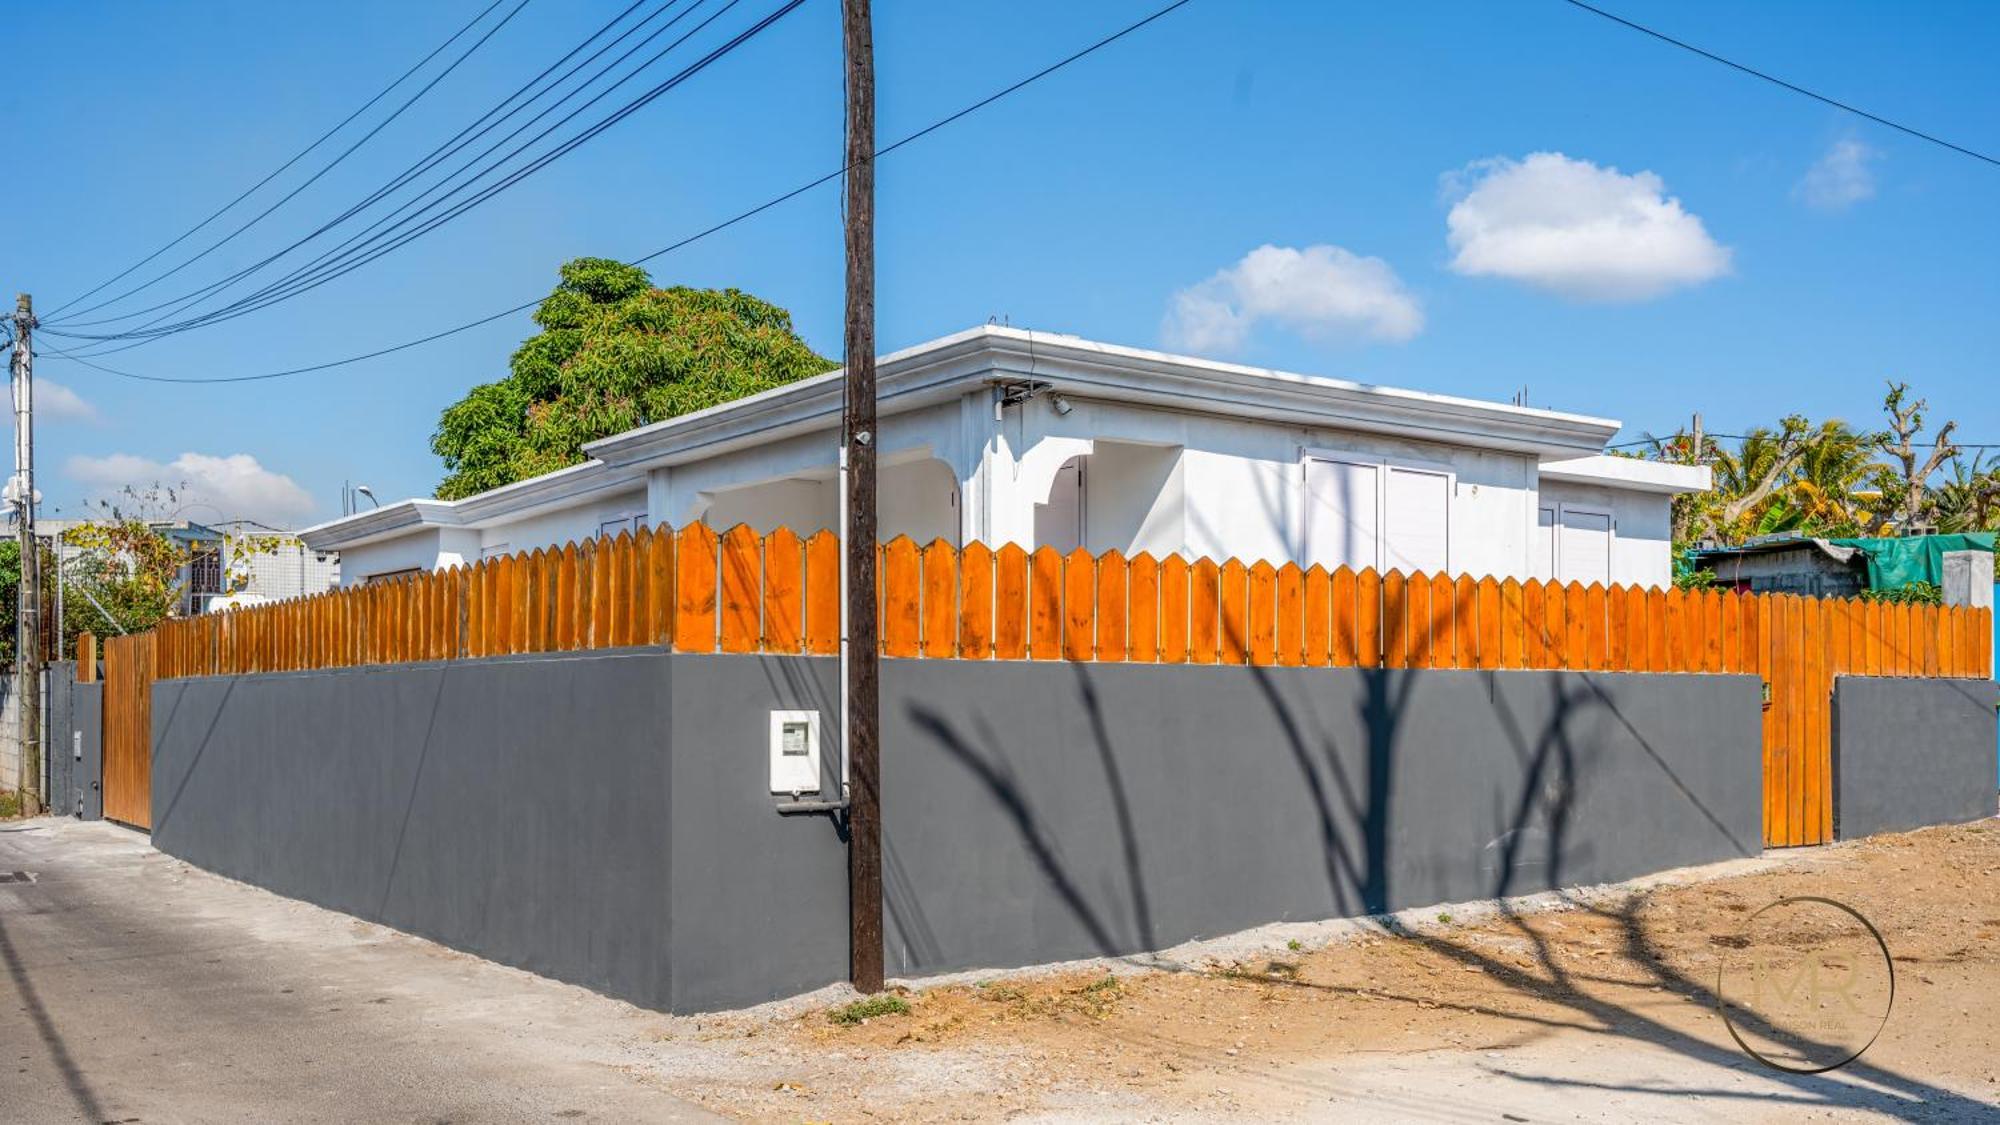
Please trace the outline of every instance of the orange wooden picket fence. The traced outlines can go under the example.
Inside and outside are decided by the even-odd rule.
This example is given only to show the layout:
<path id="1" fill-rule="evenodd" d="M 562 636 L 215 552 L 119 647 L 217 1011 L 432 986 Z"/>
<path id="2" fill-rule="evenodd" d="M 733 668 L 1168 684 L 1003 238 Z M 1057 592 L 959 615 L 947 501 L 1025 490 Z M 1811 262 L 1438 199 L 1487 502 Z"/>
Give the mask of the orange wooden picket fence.
<path id="1" fill-rule="evenodd" d="M 1404 668 L 1523 669 L 1756 674 L 1765 684 L 1766 839 L 1774 845 L 1831 839 L 1830 704 L 1836 674 L 1990 678 L 1990 611 L 1844 600 L 1349 570 L 1107 553 L 913 542 L 901 537 L 880 547 L 880 649 L 889 657 Z M 696 523 L 677 531 L 651 529 L 271 604 L 164 622 L 153 635 L 160 678 L 255 673 L 635 646 L 662 646 L 685 652 L 832 654 L 839 650 L 839 542 L 830 531 L 803 538 L 784 528 L 762 536 L 742 525 L 722 534 Z"/>

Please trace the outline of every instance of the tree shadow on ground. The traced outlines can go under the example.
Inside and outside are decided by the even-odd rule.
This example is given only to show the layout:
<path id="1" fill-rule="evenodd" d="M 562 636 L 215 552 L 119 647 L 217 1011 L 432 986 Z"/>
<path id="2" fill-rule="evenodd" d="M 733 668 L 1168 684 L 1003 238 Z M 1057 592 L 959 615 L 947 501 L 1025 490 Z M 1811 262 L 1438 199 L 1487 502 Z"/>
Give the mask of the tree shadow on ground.
<path id="1" fill-rule="evenodd" d="M 1477 1012 L 1541 1033 L 1577 1029 L 1644 1041 L 1694 1062 L 1758 1075 L 1784 1089 L 1782 1094 L 1704 1088 L 1664 1090 L 1642 1083 L 1615 1085 L 1511 1073 L 1517 1081 L 1572 1087 L 1581 1095 L 1601 1091 L 1741 1098 L 1870 1110 L 1905 1119 L 1985 1115 L 1991 1107 L 1942 1087 L 1861 1059 L 1834 1073 L 1802 1074 L 1763 1068 L 1721 1036 L 1712 1040 L 1602 991 L 1609 985 L 1716 1007 L 1716 990 L 1668 963 L 1668 949 L 1647 921 L 1644 894 L 1611 907 L 1563 894 L 1568 904 L 1612 926 L 1625 957 L 1647 975 L 1637 982 L 1580 973 L 1508 898 L 1573 883 L 1571 862 L 1590 855 L 1588 841 L 1574 839 L 1580 760 L 1590 752 L 1577 735 L 1584 717 L 1622 729 L 1659 774 L 1663 800 L 1687 801 L 1742 855 L 1758 849 L 1702 801 L 1592 674 L 1551 675 L 1546 718 L 1535 724 L 1514 713 L 1503 692 L 1493 691 L 1497 722 L 1519 777 L 1484 871 L 1508 931 L 1530 950 L 1526 968 L 1452 935 L 1411 929 L 1385 913 L 1408 899 L 1393 882 L 1399 828 L 1391 819 L 1399 776 L 1399 742 L 1408 726 L 1419 676 L 1438 673 L 1366 670 L 1359 706 L 1367 740 L 1358 771 L 1322 717 L 1296 704 L 1297 692 L 1280 683 L 1280 670 L 1247 667 L 1283 745 L 1239 747 L 1241 753 L 1279 752 L 1311 799 L 1317 848 L 1325 866 L 1327 916 L 1368 915 L 1372 924 L 1512 992 L 1554 1007 L 1558 1014 L 1509 1013 L 1491 1003 L 1455 1003 L 1303 981 L 1291 975 L 1177 967 L 1139 953 L 1158 950 L 1157 897 L 1149 891 L 1138 823 L 1146 811 L 1134 808 L 1092 667 L 1078 663 L 1076 690 L 1101 767 L 1124 876 L 1115 908 L 1064 853 L 1061 836 L 1042 814 L 1003 754 L 997 734 L 982 718 L 959 722 L 921 703 L 908 711 L 919 732 L 972 775 L 999 809 L 1063 909 L 1077 922 L 1101 957 L 1219 976 L 1241 986 L 1367 993 L 1371 999 Z M 1156 1047 L 1185 1049 L 1157 1028 L 1137 1037 Z M 1738 1016 L 1754 1033 L 1781 1032 L 1744 1012 Z M 1258 1079 L 1292 1083 L 1263 1070 Z"/>

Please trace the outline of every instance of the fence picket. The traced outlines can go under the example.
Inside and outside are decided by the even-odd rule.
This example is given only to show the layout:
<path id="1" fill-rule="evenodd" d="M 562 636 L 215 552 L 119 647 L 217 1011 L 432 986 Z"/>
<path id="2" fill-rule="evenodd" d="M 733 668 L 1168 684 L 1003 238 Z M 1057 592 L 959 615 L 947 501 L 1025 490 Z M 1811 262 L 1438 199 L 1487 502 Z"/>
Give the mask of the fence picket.
<path id="1" fill-rule="evenodd" d="M 738 524 L 722 536 L 720 560 L 721 571 L 719 637 L 722 652 L 741 653 L 754 651 L 761 633 L 759 605 L 762 582 L 761 540 L 747 524 Z M 607 568 L 615 574 L 618 569 L 614 555 L 613 565 Z M 911 595 L 914 600 L 914 578 L 913 574 Z M 900 540 L 907 547 L 909 540 Z"/>
<path id="2" fill-rule="evenodd" d="M 1334 623 L 1333 579 L 1322 565 L 1315 563 L 1304 573 L 1302 607 L 1303 617 L 1301 662 L 1308 666 L 1325 666 L 1334 662 Z M 1351 610 L 1351 577 L 1350 573 L 1349 600 Z"/>
<path id="3" fill-rule="evenodd" d="M 1401 572 L 1392 569 L 1381 578 L 1381 608 L 1380 612 L 1381 662 L 1384 667 L 1399 669 L 1408 665 L 1408 617 L 1407 580 Z"/>
<path id="4" fill-rule="evenodd" d="M 921 552 L 921 632 L 919 640 L 921 655 L 931 658 L 951 658 L 957 655 L 958 609 L 958 579 L 955 550 L 944 538 L 938 537 Z"/>
<path id="5" fill-rule="evenodd" d="M 1404 587 L 1404 615 L 1403 631 L 1406 667 L 1425 668 L 1432 666 L 1433 627 L 1435 616 L 1432 606 L 1432 587 L 1429 577 L 1420 571 L 1409 576 Z"/>
<path id="6" fill-rule="evenodd" d="M 1275 659 L 1279 665 L 1294 666 L 1305 664 L 1304 633 L 1306 625 L 1305 588 L 1305 575 L 1295 563 L 1287 563 L 1276 572 L 1275 611 L 1276 616 Z"/>
<path id="7" fill-rule="evenodd" d="M 716 651 L 718 579 L 717 574 L 718 538 L 706 525 L 696 523 L 683 528 L 676 537 L 676 602 L 674 646 L 679 651 L 704 653 Z"/>
<path id="8" fill-rule="evenodd" d="M 1028 640 L 1027 620 L 1029 610 L 1028 555 L 1018 544 L 1009 543 L 1003 545 L 995 554 L 996 567 L 994 624 L 995 654 L 997 659 L 1018 660 L 1027 658 Z"/>
<path id="9" fill-rule="evenodd" d="M 1035 660 L 1054 660 L 1061 656 L 1063 571 L 1062 556 L 1051 547 L 1044 545 L 1036 550 L 1030 558 L 1029 615 L 1029 658 Z"/>
<path id="10" fill-rule="evenodd" d="M 1247 576 L 1246 621 L 1247 659 L 1252 665 L 1269 666 L 1277 662 L 1277 608 L 1276 571 L 1268 562 L 1260 561 L 1249 569 Z"/>
<path id="11" fill-rule="evenodd" d="M 1219 567 L 1210 559 L 1203 556 L 1189 570 L 1189 659 L 1191 663 L 1212 664 L 1218 659 L 1221 600 Z"/>
<path id="12" fill-rule="evenodd" d="M 1160 660 L 1167 663 L 1184 663 L 1189 661 L 1189 636 L 1192 600 L 1188 565 L 1179 554 L 1170 554 L 1160 567 Z"/>
<path id="13" fill-rule="evenodd" d="M 805 634 L 804 615 L 805 566 L 804 543 L 789 528 L 779 527 L 768 536 L 764 544 L 763 623 L 763 647 L 765 651 L 790 654 L 804 651 Z"/>
<path id="14" fill-rule="evenodd" d="M 969 659 L 986 659 L 992 654 L 993 634 L 993 561 L 991 551 L 981 543 L 973 542 L 961 553 L 959 573 L 960 582 L 958 636 L 959 656 Z"/>
<path id="15" fill-rule="evenodd" d="M 1063 563 L 1063 657 L 1072 661 L 1087 661 L 1092 659 L 1096 648 L 1095 613 L 1096 560 L 1080 545 L 1065 557 Z"/>
<path id="16" fill-rule="evenodd" d="M 840 581 L 840 542 L 833 532 L 823 529 L 809 537 L 806 544 L 805 617 L 808 651 L 816 655 L 833 655 L 839 652 L 841 607 L 844 596 Z M 668 599 L 672 605 L 672 596 L 669 590 Z"/>
<path id="17" fill-rule="evenodd" d="M 1367 568 L 1355 575 L 1353 604 L 1354 610 L 1352 641 L 1356 667 L 1375 668 L 1383 665 L 1386 646 L 1384 634 L 1383 581 L 1373 568 Z"/>
<path id="18" fill-rule="evenodd" d="M 1247 570 L 1240 561 L 1232 557 L 1224 562 L 1220 569 L 1218 590 L 1220 625 L 1216 658 L 1217 662 L 1230 665 L 1241 665 L 1247 662 L 1249 647 L 1249 628 L 1247 618 Z"/>
<path id="19" fill-rule="evenodd" d="M 880 549 L 878 564 L 882 599 L 879 611 L 881 624 L 880 645 L 884 655 L 895 657 L 914 657 L 919 655 L 921 622 L 920 614 L 922 590 L 920 553 L 914 541 L 906 536 L 899 536 Z"/>
<path id="20" fill-rule="evenodd" d="M 1096 617 L 1097 631 L 1095 657 L 1098 661 L 1119 662 L 1124 660 L 1128 651 L 1129 606 L 1128 601 L 1129 567 L 1121 552 L 1112 549 L 1096 560 Z"/>
<path id="21" fill-rule="evenodd" d="M 1130 560 L 1128 567 L 1128 659 L 1133 662 L 1154 663 L 1160 660 L 1161 591 L 1158 561 L 1149 553 L 1141 552 Z"/>

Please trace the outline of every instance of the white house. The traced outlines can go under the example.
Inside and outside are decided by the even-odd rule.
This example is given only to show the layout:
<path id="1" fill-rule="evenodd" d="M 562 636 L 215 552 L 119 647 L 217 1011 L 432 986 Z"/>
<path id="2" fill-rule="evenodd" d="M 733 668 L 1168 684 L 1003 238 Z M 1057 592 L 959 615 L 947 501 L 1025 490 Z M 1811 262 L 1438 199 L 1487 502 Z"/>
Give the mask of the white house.
<path id="1" fill-rule="evenodd" d="M 1709 470 L 1605 455 L 1619 422 L 1210 361 L 994 325 L 940 338 L 879 360 L 880 535 L 1105 550 L 1456 573 L 1661 585 L 1670 581 L 1669 508 L 1673 494 L 1707 489 Z M 843 379 L 839 371 L 589 443 L 586 463 L 456 501 L 409 499 L 302 531 L 313 550 L 338 551 L 346 584 L 535 548 L 642 525 L 787 526 L 802 534 L 838 525 L 837 450 Z"/>

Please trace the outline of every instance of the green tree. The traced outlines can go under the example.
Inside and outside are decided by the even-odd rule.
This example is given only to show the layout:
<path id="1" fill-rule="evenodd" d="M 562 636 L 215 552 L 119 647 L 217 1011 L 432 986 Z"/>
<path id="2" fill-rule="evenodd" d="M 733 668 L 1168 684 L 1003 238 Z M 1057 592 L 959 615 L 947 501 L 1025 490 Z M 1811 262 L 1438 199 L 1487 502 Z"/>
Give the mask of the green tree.
<path id="1" fill-rule="evenodd" d="M 581 462 L 585 442 L 713 406 L 831 370 L 836 364 L 817 354 L 796 335 L 787 311 L 736 289 L 655 288 L 644 269 L 606 259 L 580 258 L 561 266 L 559 284 L 533 315 L 542 330 L 515 350 L 506 379 L 477 386 L 442 413 L 431 444 L 448 471 L 435 493 L 442 499 L 459 498 Z"/>
<path id="2" fill-rule="evenodd" d="M 0 540 L 0 662 L 10 663 L 15 659 L 18 615 L 18 589 L 21 575 L 19 541 L 15 539 Z"/>
<path id="3" fill-rule="evenodd" d="M 67 561 L 63 569 L 65 652 L 76 652 L 76 637 L 85 630 L 102 637 L 146 631 L 174 613 L 182 591 L 189 552 L 141 520 L 127 518 L 74 526 L 63 533 Z"/>

